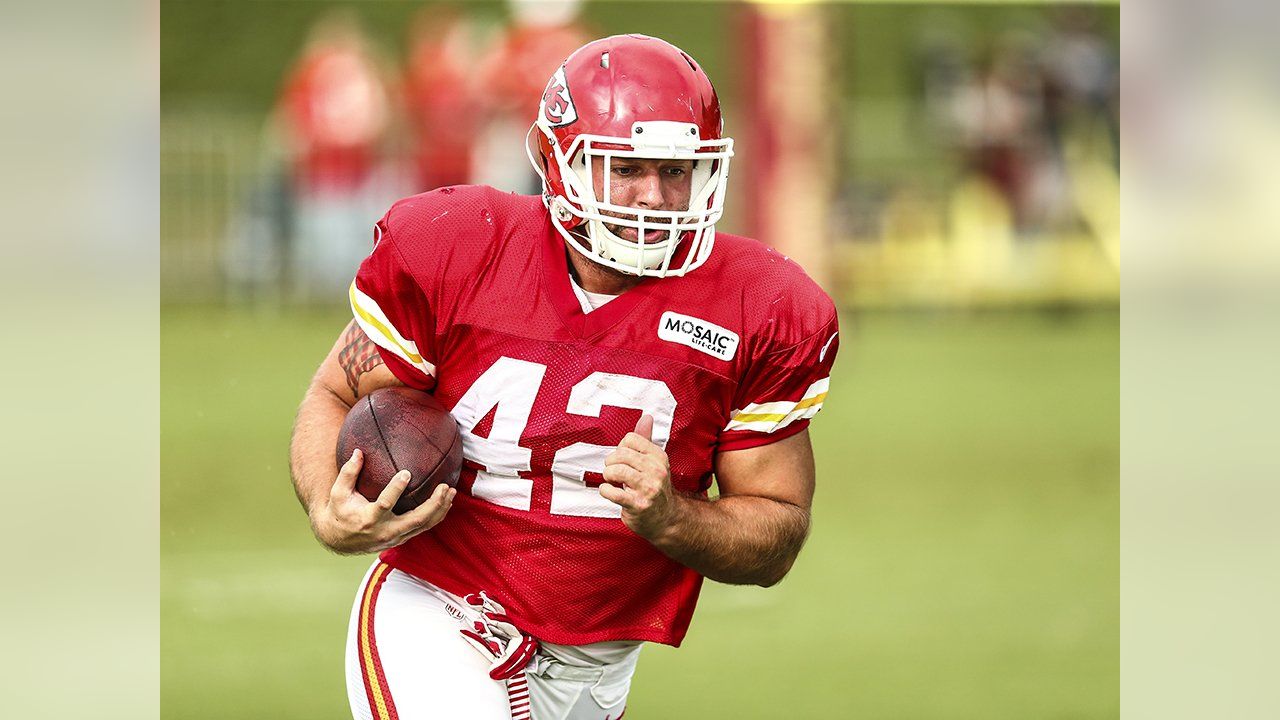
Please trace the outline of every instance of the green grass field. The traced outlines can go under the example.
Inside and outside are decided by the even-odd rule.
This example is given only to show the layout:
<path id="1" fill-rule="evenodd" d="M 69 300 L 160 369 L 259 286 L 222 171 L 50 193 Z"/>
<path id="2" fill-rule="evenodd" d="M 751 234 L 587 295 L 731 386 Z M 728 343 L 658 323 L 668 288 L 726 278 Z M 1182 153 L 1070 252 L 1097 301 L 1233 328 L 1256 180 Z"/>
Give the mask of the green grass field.
<path id="1" fill-rule="evenodd" d="M 646 647 L 631 697 L 627 718 L 1113 718 L 1119 715 L 1118 569 L 1119 324 L 1116 312 L 1061 317 L 1037 315 L 877 315 L 845 320 L 845 339 L 827 407 L 812 426 L 820 474 L 813 536 L 791 576 L 770 590 L 708 585 L 684 648 Z M 341 653 L 352 595 L 368 559 L 331 557 L 312 540 L 287 478 L 287 442 L 293 410 L 315 366 L 345 322 L 341 313 L 269 316 L 210 310 L 167 309 L 162 316 L 162 716 L 168 718 L 347 718 Z"/>

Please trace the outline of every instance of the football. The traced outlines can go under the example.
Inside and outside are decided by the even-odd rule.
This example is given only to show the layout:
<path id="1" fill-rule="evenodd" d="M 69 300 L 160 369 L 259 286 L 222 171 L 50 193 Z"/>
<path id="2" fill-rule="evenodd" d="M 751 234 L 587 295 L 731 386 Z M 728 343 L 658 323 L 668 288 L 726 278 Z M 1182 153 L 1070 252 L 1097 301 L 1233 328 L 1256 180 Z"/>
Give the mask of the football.
<path id="1" fill-rule="evenodd" d="M 394 508 L 396 515 L 408 512 L 429 498 L 438 484 L 456 485 L 462 464 L 462 444 L 457 425 L 450 413 L 430 394 L 403 387 L 391 387 L 377 390 L 359 399 L 347 415 L 340 432 L 337 447 L 338 465 L 344 464 L 358 447 L 364 454 L 363 464 L 355 489 L 370 501 L 375 500 L 398 470 L 410 470 L 410 482 Z"/>

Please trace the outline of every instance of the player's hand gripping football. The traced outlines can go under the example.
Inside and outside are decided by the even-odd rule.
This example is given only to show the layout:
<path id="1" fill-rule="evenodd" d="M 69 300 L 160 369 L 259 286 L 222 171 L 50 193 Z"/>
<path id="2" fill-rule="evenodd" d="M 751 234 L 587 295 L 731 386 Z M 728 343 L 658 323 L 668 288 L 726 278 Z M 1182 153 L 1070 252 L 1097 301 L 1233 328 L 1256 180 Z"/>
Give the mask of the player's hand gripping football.
<path id="1" fill-rule="evenodd" d="M 339 553 L 350 554 L 378 552 L 398 545 L 438 524 L 450 508 L 457 491 L 443 483 L 437 486 L 431 496 L 418 507 L 401 515 L 395 515 L 393 508 L 409 482 L 410 474 L 407 470 L 397 473 L 372 503 L 354 489 L 363 463 L 363 453 L 357 449 L 341 469 L 324 504 L 311 513 L 315 534 L 324 544 Z"/>
<path id="2" fill-rule="evenodd" d="M 634 431 L 627 434 L 620 443 L 605 459 L 604 481 L 599 488 L 600 495 L 622 507 L 622 521 L 632 530 L 642 537 L 653 539 L 671 524 L 676 510 L 677 498 L 671 485 L 668 456 L 663 449 L 652 441 L 653 417 L 642 415 Z"/>

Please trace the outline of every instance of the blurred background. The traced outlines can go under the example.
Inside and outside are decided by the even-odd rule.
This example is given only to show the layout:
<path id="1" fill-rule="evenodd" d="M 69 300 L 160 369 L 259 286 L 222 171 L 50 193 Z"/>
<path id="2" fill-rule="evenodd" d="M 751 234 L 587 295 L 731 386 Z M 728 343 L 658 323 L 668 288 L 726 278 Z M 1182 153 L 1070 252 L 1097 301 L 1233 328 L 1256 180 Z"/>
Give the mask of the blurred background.
<path id="1" fill-rule="evenodd" d="M 448 184 L 481 183 L 526 193 L 537 191 L 521 146 L 547 77 L 571 50 L 595 36 L 638 31 L 667 39 L 699 59 L 721 94 L 727 133 L 738 141 L 723 230 L 759 237 L 803 263 L 840 304 L 846 337 L 827 408 L 812 426 L 820 477 L 813 537 L 788 581 L 768 590 L 708 585 L 685 647 L 645 649 L 627 717 L 1093 718 L 1118 716 L 1119 234 L 1119 7 L 1106 3 L 376 2 L 241 2 L 161 3 L 162 715 L 175 718 L 346 717 L 341 650 L 352 594 L 368 559 L 330 557 L 313 541 L 288 483 L 287 446 L 292 413 L 312 372 L 346 322 L 345 288 L 371 244 L 371 225 L 396 198 Z"/>

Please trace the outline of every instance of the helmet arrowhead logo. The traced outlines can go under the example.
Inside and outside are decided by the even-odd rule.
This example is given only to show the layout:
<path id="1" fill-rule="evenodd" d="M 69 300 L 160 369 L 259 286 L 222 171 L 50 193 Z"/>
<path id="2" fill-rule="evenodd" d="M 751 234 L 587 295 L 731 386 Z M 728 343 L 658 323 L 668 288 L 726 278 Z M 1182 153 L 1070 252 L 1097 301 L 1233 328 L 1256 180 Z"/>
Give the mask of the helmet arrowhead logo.
<path id="1" fill-rule="evenodd" d="M 554 73 L 547 86 L 542 97 L 540 112 L 540 121 L 552 127 L 564 126 L 577 121 L 577 114 L 565 79 L 563 65 Z"/>

